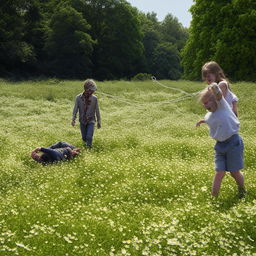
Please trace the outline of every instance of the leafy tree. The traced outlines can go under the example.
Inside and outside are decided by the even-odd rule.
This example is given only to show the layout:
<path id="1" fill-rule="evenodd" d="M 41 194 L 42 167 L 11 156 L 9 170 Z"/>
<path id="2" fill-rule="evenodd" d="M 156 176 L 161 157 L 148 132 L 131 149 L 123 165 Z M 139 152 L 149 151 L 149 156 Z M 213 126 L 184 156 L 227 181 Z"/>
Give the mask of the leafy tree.
<path id="1" fill-rule="evenodd" d="M 92 34 L 93 39 L 97 40 L 97 44 L 94 49 L 93 57 L 94 71 L 94 76 L 98 79 L 112 79 L 130 77 L 136 73 L 137 65 L 143 53 L 143 46 L 141 40 L 142 36 L 137 11 L 129 4 L 123 0 L 95 0 L 91 1 L 86 1 L 82 12 L 92 27 L 91 36 Z"/>
<path id="2" fill-rule="evenodd" d="M 255 71 L 256 67 L 256 43 L 255 45 L 256 37 L 256 1 L 251 1 L 237 0 L 223 7 L 220 11 L 223 16 L 226 15 L 226 19 L 221 32 L 219 33 L 216 44 L 214 58 L 220 63 L 227 74 L 235 80 L 239 80 L 256 81 L 256 75 Z"/>
<path id="3" fill-rule="evenodd" d="M 16 1 L 9 0 L 5 0 L 0 2 L 0 17 L 1 15 L 0 24 L 0 68 L 2 71 L 2 75 L 21 69 L 22 66 L 27 63 L 33 63 L 35 60 L 35 54 L 33 45 L 28 41 L 27 42 L 25 37 L 26 23 L 26 17 L 30 11 L 31 5 L 24 0 Z"/>
<path id="4" fill-rule="evenodd" d="M 178 50 L 176 46 L 170 43 L 166 42 L 162 43 L 160 43 L 155 49 L 153 55 L 153 66 L 155 71 L 153 74 L 159 79 L 167 79 L 176 80 L 180 78 L 181 74 L 181 70 L 179 53 Z"/>
<path id="5" fill-rule="evenodd" d="M 146 60 L 147 68 L 144 70 L 148 73 L 155 74 L 158 78 L 179 79 L 182 71 L 180 63 L 180 50 L 184 45 L 187 39 L 188 34 L 185 28 L 178 22 L 177 18 L 174 18 L 170 13 L 166 16 L 163 22 L 158 22 L 156 18 L 156 14 L 152 13 L 148 13 L 147 15 L 141 15 L 142 28 L 143 34 L 143 41 L 145 52 L 144 52 Z"/>
<path id="6" fill-rule="evenodd" d="M 196 0 L 194 5 L 191 7 L 192 19 L 189 38 L 182 52 L 182 63 L 184 70 L 184 77 L 188 79 L 199 79 L 202 65 L 209 60 L 215 60 L 221 65 L 230 78 L 238 80 L 256 80 L 255 70 L 256 64 L 256 47 L 254 43 L 256 38 L 255 23 L 256 25 L 256 2 L 253 0 L 237 0 L 233 1 L 225 0 L 221 1 L 201 0 Z"/>
<path id="7" fill-rule="evenodd" d="M 143 14 L 145 13 L 140 13 L 140 20 L 143 36 L 142 40 L 144 48 L 143 62 L 143 66 L 142 71 L 148 73 L 152 73 L 153 69 L 153 54 L 154 50 L 161 41 L 161 35 L 159 31 L 160 30 L 159 28 L 160 24 L 157 19 L 156 14 L 157 13 L 151 13 Z"/>
<path id="8" fill-rule="evenodd" d="M 136 71 L 136 64 L 142 56 L 143 46 L 141 40 L 142 36 L 139 25 L 137 14 L 132 7 L 124 2 L 120 1 L 113 9 L 109 8 L 107 11 L 107 18 L 105 22 L 104 34 L 100 43 L 99 41 L 99 47 L 101 47 L 101 53 L 102 58 L 99 59 L 100 66 L 109 70 L 112 75 L 117 78 L 124 77 L 131 77 Z M 106 64 L 105 60 L 108 60 Z"/>
<path id="9" fill-rule="evenodd" d="M 162 38 L 163 41 L 171 43 L 177 46 L 178 50 L 180 50 L 183 48 L 188 37 L 188 34 L 187 29 L 186 29 L 179 23 L 177 18 L 170 14 L 167 14 L 165 18 L 161 24 L 160 29 L 161 34 Z"/>
<path id="10" fill-rule="evenodd" d="M 57 8 L 50 21 L 49 26 L 49 30 L 46 42 L 45 49 L 48 56 L 49 74 L 64 77 L 79 77 L 83 78 L 86 76 L 90 76 L 91 72 L 91 61 L 90 59 L 93 49 L 94 42 L 91 37 L 87 32 L 91 28 L 81 14 L 73 8 L 65 4 L 60 4 Z"/>
<path id="11" fill-rule="evenodd" d="M 24 17 L 25 26 L 24 33 L 24 39 L 27 43 L 33 47 L 34 53 L 35 58 L 33 62 L 27 63 L 26 68 L 26 72 L 37 74 L 39 74 L 40 71 L 41 61 L 44 57 L 44 53 L 43 51 L 45 43 L 45 36 L 47 28 L 46 29 L 45 21 L 42 10 L 42 4 L 37 0 L 30 0 L 26 2 L 27 6 L 27 11 L 25 16 Z"/>
<path id="12" fill-rule="evenodd" d="M 201 66 L 208 60 L 213 58 L 214 54 L 214 48 L 216 40 L 216 36 L 222 29 L 222 21 L 221 16 L 219 10 L 229 1 L 227 0 L 222 1 L 200 0 L 196 0 L 196 3 L 191 7 L 192 19 L 189 38 L 182 52 L 182 64 L 184 68 L 185 77 L 189 79 L 200 79 Z"/>

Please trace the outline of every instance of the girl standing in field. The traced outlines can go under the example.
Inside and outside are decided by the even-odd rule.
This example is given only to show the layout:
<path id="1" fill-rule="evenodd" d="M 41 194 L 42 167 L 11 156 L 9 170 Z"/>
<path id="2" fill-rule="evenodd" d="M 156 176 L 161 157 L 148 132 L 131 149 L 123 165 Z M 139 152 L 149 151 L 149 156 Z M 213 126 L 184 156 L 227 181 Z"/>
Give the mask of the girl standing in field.
<path id="1" fill-rule="evenodd" d="M 92 143 L 94 131 L 94 127 L 96 120 L 97 122 L 97 129 L 101 128 L 101 121 L 99 108 L 97 96 L 93 95 L 97 88 L 95 81 L 91 79 L 87 79 L 84 83 L 84 92 L 76 96 L 75 105 L 73 111 L 73 115 L 71 125 L 75 126 L 76 121 L 75 123 L 77 113 L 79 110 L 79 117 L 80 127 L 82 138 L 82 139 L 86 144 L 86 146 L 90 148 L 92 147 Z"/>
<path id="2" fill-rule="evenodd" d="M 199 127 L 201 123 L 207 123 L 210 129 L 210 136 L 216 140 L 215 151 L 215 174 L 212 189 L 212 196 L 217 196 L 219 192 L 222 180 L 228 171 L 231 175 L 235 180 L 238 186 L 239 197 L 241 198 L 245 195 L 246 191 L 244 187 L 244 177 L 240 171 L 243 167 L 243 153 L 244 147 L 242 139 L 238 133 L 240 123 L 239 122 L 237 117 L 232 110 L 223 96 L 222 92 L 217 84 L 213 83 L 201 92 L 199 100 L 202 104 L 209 112 L 205 115 L 205 119 L 198 122 L 195 126 Z"/>
<path id="3" fill-rule="evenodd" d="M 238 116 L 237 103 L 238 99 L 236 95 L 231 91 L 229 83 L 225 76 L 223 71 L 219 64 L 213 61 L 212 61 L 205 63 L 202 68 L 202 79 L 207 82 L 208 86 L 212 83 L 217 83 L 222 92 L 223 95 L 225 99 L 228 103 L 235 114 L 237 116 Z"/>

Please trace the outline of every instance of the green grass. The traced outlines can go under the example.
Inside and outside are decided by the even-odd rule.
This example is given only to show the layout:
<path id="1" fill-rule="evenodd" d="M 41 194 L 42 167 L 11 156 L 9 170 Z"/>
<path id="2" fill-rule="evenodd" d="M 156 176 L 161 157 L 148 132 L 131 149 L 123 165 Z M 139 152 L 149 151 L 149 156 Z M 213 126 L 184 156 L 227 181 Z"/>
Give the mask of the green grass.
<path id="1" fill-rule="evenodd" d="M 98 95 L 102 118 L 102 129 L 95 131 L 93 151 L 87 151 L 82 145 L 78 124 L 75 128 L 70 125 L 75 95 L 82 91 L 82 81 L 62 81 L 58 80 L 32 81 L 13 83 L 1 79 L 0 84 L 0 210 L 0 255 L 58 256 L 79 255 L 182 255 L 214 255 L 251 256 L 256 255 L 256 181 L 255 167 L 256 157 L 255 135 L 256 83 L 235 83 L 232 88 L 239 98 L 239 116 L 241 123 L 240 133 L 245 143 L 245 167 L 244 171 L 248 195 L 240 201 L 236 195 L 236 186 L 232 178 L 227 175 L 223 182 L 219 199 L 213 200 L 210 195 L 212 179 L 214 174 L 213 153 L 214 141 L 208 136 L 208 127 L 195 128 L 195 123 L 203 117 L 206 111 L 193 98 L 177 102 L 171 101 L 181 97 L 182 93 L 162 87 L 154 82 L 132 82 L 122 81 L 98 82 Z M 62 140 L 83 148 L 81 156 L 69 162 L 43 166 L 30 159 L 30 153 L 36 146 L 46 146 Z M 201 83 L 185 81 L 161 81 L 165 86 L 176 87 L 191 93 L 199 91 L 205 86 Z M 110 94 L 119 98 L 105 97 L 101 92 Z"/>

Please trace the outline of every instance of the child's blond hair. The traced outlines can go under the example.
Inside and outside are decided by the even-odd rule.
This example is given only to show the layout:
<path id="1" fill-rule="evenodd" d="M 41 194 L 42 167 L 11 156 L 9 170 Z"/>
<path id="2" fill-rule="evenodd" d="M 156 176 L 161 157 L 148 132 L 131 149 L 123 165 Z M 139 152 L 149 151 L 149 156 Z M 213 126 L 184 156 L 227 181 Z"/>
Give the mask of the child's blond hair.
<path id="1" fill-rule="evenodd" d="M 92 79 L 87 79 L 86 81 L 85 79 L 84 86 L 84 90 L 86 90 L 91 89 L 89 90 L 96 91 L 97 90 L 97 86 L 94 80 Z"/>
<path id="2" fill-rule="evenodd" d="M 209 99 L 213 101 L 217 101 L 216 100 L 213 93 L 209 88 L 206 88 L 200 92 L 198 96 L 198 102 L 202 104 L 204 99 L 208 98 Z"/>

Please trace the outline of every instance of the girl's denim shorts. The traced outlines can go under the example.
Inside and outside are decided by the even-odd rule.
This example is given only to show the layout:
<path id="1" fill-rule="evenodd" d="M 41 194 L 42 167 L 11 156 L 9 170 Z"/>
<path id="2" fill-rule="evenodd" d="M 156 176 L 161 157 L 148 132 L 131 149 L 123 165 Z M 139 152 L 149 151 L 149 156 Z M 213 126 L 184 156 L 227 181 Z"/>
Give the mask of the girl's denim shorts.
<path id="1" fill-rule="evenodd" d="M 243 155 L 244 147 L 243 141 L 241 137 L 237 134 L 235 134 L 226 140 L 221 142 L 217 142 L 214 148 L 215 150 L 215 170 L 218 171 L 223 171 L 234 172 L 243 169 L 244 165 Z"/>

